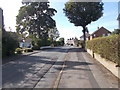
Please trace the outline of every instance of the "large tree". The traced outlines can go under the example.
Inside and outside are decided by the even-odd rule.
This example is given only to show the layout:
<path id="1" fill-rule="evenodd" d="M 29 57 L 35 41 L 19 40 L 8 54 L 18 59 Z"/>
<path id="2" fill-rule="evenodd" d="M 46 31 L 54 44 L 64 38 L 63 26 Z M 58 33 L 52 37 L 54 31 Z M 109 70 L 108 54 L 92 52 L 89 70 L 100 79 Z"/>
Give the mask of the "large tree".
<path id="1" fill-rule="evenodd" d="M 120 34 L 120 29 L 113 29 L 115 30 L 111 33 L 114 34 Z"/>
<path id="2" fill-rule="evenodd" d="M 48 35 L 49 33 L 49 37 L 53 43 L 53 41 L 56 41 L 57 37 L 58 39 L 60 34 L 59 33 L 59 32 L 56 27 L 54 28 L 49 30 Z"/>
<path id="3" fill-rule="evenodd" d="M 68 1 L 65 5 L 65 8 L 63 10 L 66 16 L 66 18 L 67 16 L 69 20 L 72 24 L 73 22 L 75 26 L 82 26 L 83 28 L 84 41 L 86 40 L 86 36 L 85 33 L 89 31 L 88 30 L 86 26 L 92 22 L 93 21 L 95 21 L 99 19 L 103 14 L 102 9 L 103 11 L 103 3 L 101 2 L 72 2 Z"/>
<path id="4" fill-rule="evenodd" d="M 22 34 L 27 31 L 27 33 L 28 31 L 30 35 L 33 34 L 37 34 L 38 39 L 39 38 L 42 38 L 46 36 L 48 36 L 48 30 L 51 28 L 57 27 L 56 26 L 55 20 L 52 19 L 52 15 L 53 17 L 56 11 L 57 12 L 55 9 L 51 8 L 50 7 L 48 2 L 30 2 L 28 3 L 23 3 L 23 5 L 20 9 L 16 19 L 17 23 L 16 29 L 19 34 Z"/>

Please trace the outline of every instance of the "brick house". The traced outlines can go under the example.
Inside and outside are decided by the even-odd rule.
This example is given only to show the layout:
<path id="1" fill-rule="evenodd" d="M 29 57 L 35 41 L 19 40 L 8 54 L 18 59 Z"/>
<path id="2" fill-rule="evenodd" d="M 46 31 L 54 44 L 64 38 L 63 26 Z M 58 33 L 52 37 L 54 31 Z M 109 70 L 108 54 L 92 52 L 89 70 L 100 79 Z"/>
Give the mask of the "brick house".
<path id="1" fill-rule="evenodd" d="M 101 37 L 108 36 L 112 33 L 110 31 L 103 27 L 99 28 L 97 29 L 99 30 L 97 30 L 91 34 L 89 40 L 93 39 L 94 38 Z"/>

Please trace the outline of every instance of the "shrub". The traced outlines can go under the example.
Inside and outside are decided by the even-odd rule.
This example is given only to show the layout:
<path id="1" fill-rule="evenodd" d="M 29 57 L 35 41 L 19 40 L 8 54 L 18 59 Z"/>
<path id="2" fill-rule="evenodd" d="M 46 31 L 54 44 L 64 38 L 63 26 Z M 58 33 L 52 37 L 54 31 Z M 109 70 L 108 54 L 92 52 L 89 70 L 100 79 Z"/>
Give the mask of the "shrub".
<path id="1" fill-rule="evenodd" d="M 33 38 L 32 41 L 32 47 L 33 45 L 32 49 L 35 50 L 39 50 L 41 45 L 41 39 L 35 38 Z"/>
<path id="2" fill-rule="evenodd" d="M 82 48 L 84 48 L 84 41 L 83 40 L 79 40 L 78 45 Z"/>
<path id="3" fill-rule="evenodd" d="M 35 50 L 39 50 L 41 48 L 39 47 L 45 46 L 49 46 L 51 43 L 49 39 L 45 39 L 33 38 L 32 41 L 32 47 L 33 45 L 32 49 Z"/>
<path id="4" fill-rule="evenodd" d="M 32 48 L 23 48 L 23 51 L 26 52 L 33 52 Z"/>
<path id="5" fill-rule="evenodd" d="M 33 52 L 33 51 L 30 47 L 29 49 L 28 47 L 27 52 Z"/>
<path id="6" fill-rule="evenodd" d="M 115 30 L 111 33 L 114 34 L 120 34 L 120 29 L 113 29 Z"/>
<path id="7" fill-rule="evenodd" d="M 22 51 L 24 51 L 20 48 L 16 48 L 15 52 L 18 54 L 22 54 Z"/>
<path id="8" fill-rule="evenodd" d="M 3 58 L 7 56 L 13 55 L 15 51 L 15 50 L 18 46 L 18 42 L 16 37 L 15 39 L 12 34 L 11 36 L 12 31 L 11 33 L 5 31 L 3 32 L 2 33 L 2 56 Z"/>
<path id="9" fill-rule="evenodd" d="M 92 40 L 86 41 L 86 48 L 87 48 L 91 50 L 93 50 L 94 53 L 96 53 L 100 54 L 100 56 L 106 59 L 114 62 L 119 64 L 120 66 L 120 46 L 119 48 L 120 42 L 120 35 L 113 35 L 106 37 L 102 37 L 96 38 Z"/>

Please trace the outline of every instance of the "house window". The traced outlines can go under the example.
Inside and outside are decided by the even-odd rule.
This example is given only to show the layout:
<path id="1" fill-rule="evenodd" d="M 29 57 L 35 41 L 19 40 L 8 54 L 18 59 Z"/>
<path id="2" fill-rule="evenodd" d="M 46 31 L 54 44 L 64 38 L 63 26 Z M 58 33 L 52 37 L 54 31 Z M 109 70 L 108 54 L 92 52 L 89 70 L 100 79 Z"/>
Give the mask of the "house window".
<path id="1" fill-rule="evenodd" d="M 110 36 L 110 33 L 108 33 L 108 36 Z"/>
<path id="2" fill-rule="evenodd" d="M 105 37 L 105 34 L 101 35 L 104 37 Z"/>
<path id="3" fill-rule="evenodd" d="M 94 38 L 96 36 L 94 33 Z"/>

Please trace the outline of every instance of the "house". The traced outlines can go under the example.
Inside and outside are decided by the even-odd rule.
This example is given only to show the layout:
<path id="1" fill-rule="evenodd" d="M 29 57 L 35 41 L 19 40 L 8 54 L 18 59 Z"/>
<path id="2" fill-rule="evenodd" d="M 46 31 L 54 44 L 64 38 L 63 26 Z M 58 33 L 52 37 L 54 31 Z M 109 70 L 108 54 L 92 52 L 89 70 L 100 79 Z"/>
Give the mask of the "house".
<path id="1" fill-rule="evenodd" d="M 71 46 L 75 45 L 75 43 L 74 38 L 70 38 L 71 39 L 67 39 L 66 43 L 69 45 L 73 45 Z"/>
<path id="2" fill-rule="evenodd" d="M 120 0 L 118 3 L 118 16 L 117 21 L 118 19 L 119 30 L 120 28 Z"/>
<path id="3" fill-rule="evenodd" d="M 112 33 L 110 31 L 103 27 L 99 28 L 98 26 L 98 30 L 97 30 L 90 35 L 90 40 L 94 38 L 101 37 L 108 36 Z"/>
<path id="4" fill-rule="evenodd" d="M 88 33 L 86 33 L 86 40 L 89 40 L 90 34 Z M 80 38 L 80 40 L 84 40 L 84 36 L 83 34 Z"/>
<path id="5" fill-rule="evenodd" d="M 26 47 L 27 48 L 31 48 L 32 47 L 31 43 L 31 39 L 29 38 L 25 39 L 21 38 L 19 38 L 20 42 L 19 43 L 19 47 L 21 48 Z"/>

